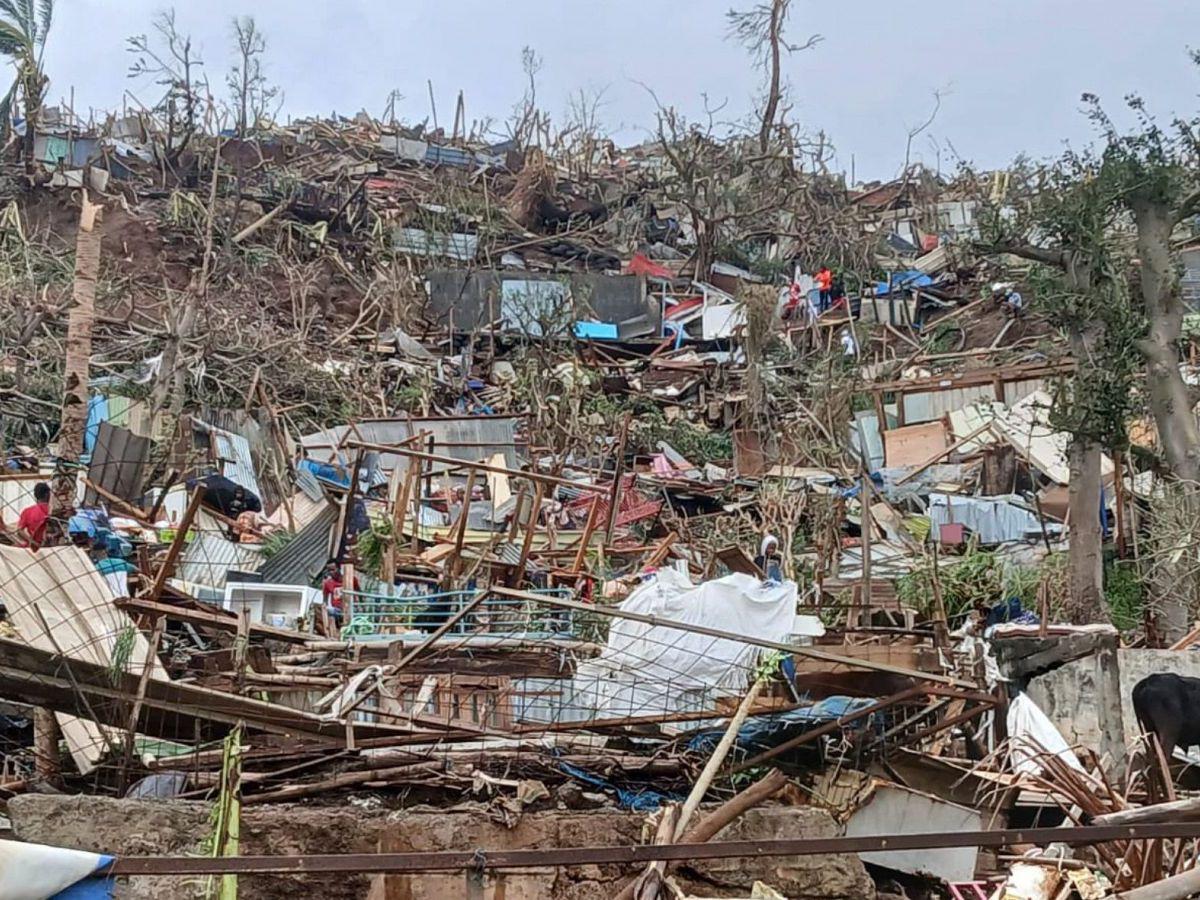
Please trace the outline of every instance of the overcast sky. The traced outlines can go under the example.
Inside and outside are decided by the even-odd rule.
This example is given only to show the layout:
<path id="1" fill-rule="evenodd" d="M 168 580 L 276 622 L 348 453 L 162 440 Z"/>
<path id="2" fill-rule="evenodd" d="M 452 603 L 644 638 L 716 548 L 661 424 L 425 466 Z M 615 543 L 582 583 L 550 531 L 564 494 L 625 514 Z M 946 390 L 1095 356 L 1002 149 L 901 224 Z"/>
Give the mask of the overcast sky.
<path id="1" fill-rule="evenodd" d="M 935 89 L 945 93 L 936 122 L 914 143 L 914 157 L 933 165 L 953 166 L 953 151 L 983 167 L 1001 166 L 1021 151 L 1040 158 L 1091 138 L 1091 127 L 1079 113 L 1081 92 L 1097 92 L 1116 110 L 1127 92 L 1141 92 L 1162 115 L 1200 110 L 1200 73 L 1186 57 L 1187 46 L 1200 46 L 1200 0 L 839 0 L 794 0 L 788 37 L 798 43 L 819 32 L 824 42 L 785 61 L 793 96 L 793 118 L 828 133 L 838 151 L 837 167 L 849 171 L 852 157 L 858 179 L 893 176 L 903 163 L 906 132 L 929 116 Z M 494 117 L 501 124 L 523 91 L 522 46 L 532 46 L 545 61 L 538 77 L 540 102 L 556 117 L 564 117 L 571 92 L 603 90 L 602 122 L 625 144 L 642 140 L 653 122 L 654 103 L 644 86 L 692 116 L 703 112 L 702 95 L 726 105 L 722 117 L 739 118 L 751 110 L 761 81 L 743 48 L 727 39 L 726 2 L 708 0 L 543 0 L 194 0 L 176 5 L 179 26 L 192 35 L 213 84 L 221 88 L 231 60 L 231 17 L 252 13 L 270 41 L 265 68 L 286 94 L 283 115 L 382 113 L 390 90 L 402 92 L 401 115 L 412 121 L 429 116 L 428 79 L 432 79 L 440 124 L 450 124 L 457 90 L 464 90 L 468 118 Z M 117 108 L 127 88 L 148 103 L 157 89 L 128 77 L 127 36 L 149 31 L 153 14 L 170 6 L 153 0 L 59 0 L 45 55 L 52 104 L 75 90 L 76 110 Z"/>

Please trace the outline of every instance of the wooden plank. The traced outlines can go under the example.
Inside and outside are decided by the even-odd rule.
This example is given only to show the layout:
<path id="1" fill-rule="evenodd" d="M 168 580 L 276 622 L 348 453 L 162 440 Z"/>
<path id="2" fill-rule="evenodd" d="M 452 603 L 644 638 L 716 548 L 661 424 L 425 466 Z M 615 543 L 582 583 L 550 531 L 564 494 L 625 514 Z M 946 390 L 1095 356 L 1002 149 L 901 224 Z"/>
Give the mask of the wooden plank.
<path id="1" fill-rule="evenodd" d="M 917 465 L 933 454 L 943 454 L 948 444 L 946 426 L 939 420 L 930 422 L 893 429 L 883 433 L 886 466 L 892 468 Z"/>
<path id="2" fill-rule="evenodd" d="M 183 549 L 187 533 L 202 503 L 204 494 L 204 487 L 197 486 L 194 491 L 165 557 L 156 574 L 148 595 L 151 600 L 157 600 L 160 595 L 167 580 L 172 574 L 179 556 Z"/>

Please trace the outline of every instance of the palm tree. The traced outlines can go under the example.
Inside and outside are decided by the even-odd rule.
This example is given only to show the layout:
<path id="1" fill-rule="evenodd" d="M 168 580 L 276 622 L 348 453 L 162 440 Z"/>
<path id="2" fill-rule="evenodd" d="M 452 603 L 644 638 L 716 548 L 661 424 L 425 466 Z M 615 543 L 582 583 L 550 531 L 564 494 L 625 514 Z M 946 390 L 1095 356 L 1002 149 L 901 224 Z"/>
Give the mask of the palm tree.
<path id="1" fill-rule="evenodd" d="M 16 69 L 16 76 L 10 89 L 0 102 L 0 137 L 7 139 L 11 126 L 14 103 L 19 93 L 24 104 L 25 120 L 25 131 L 22 150 L 27 174 L 33 174 L 35 133 L 47 81 L 42 71 L 42 56 L 53 11 L 53 0 L 38 0 L 35 7 L 34 0 L 0 0 L 0 53 L 11 59 Z"/>

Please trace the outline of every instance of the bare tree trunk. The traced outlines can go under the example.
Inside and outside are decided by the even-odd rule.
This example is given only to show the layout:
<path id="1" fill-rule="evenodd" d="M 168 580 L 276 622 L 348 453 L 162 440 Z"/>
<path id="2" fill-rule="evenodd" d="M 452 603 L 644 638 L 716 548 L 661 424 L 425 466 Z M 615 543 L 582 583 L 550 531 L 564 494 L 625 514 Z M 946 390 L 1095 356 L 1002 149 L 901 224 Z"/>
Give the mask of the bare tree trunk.
<path id="1" fill-rule="evenodd" d="M 769 46 L 770 70 L 768 92 L 764 108 L 759 138 L 760 151 L 765 154 L 768 149 L 770 136 L 780 100 L 781 86 L 781 35 L 782 19 L 788 0 L 772 0 L 769 28 L 767 38 Z"/>
<path id="2" fill-rule="evenodd" d="M 33 711 L 35 770 L 40 780 L 56 785 L 61 779 L 61 756 L 59 750 L 60 731 L 54 711 L 47 708 L 35 707 Z"/>
<path id="3" fill-rule="evenodd" d="M 70 514 L 74 507 L 77 467 L 83 451 L 89 404 L 88 383 L 95 313 L 95 292 L 100 263 L 101 234 L 96 228 L 102 207 L 91 203 L 84 189 L 76 245 L 75 274 L 67 331 L 61 422 L 57 443 L 58 462 L 53 481 L 55 516 L 61 518 Z"/>
<path id="4" fill-rule="evenodd" d="M 1173 218 L 1172 211 L 1167 204 L 1136 195 L 1131 202 L 1137 231 L 1137 247 L 1141 265 L 1141 290 L 1149 325 L 1148 336 L 1138 344 L 1147 361 L 1147 379 L 1151 407 L 1166 460 L 1175 476 L 1186 481 L 1200 481 L 1200 435 L 1188 390 L 1179 368 L 1179 347 L 1183 312 L 1170 247 Z"/>
<path id="5" fill-rule="evenodd" d="M 1099 519 L 1101 500 L 1101 452 L 1098 445 L 1076 438 L 1071 441 L 1067 452 L 1070 472 L 1068 523 L 1070 539 L 1069 547 L 1071 608 L 1095 612 L 1103 611 L 1103 585 L 1102 536 Z"/>

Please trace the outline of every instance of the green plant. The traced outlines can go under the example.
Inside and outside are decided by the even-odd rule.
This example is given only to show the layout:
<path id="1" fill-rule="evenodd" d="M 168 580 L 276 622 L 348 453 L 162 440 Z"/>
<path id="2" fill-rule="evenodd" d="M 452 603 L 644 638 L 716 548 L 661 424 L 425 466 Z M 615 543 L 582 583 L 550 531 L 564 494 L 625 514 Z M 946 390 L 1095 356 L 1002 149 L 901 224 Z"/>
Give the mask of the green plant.
<path id="1" fill-rule="evenodd" d="M 393 538 L 392 520 L 386 516 L 376 519 L 372 519 L 370 527 L 358 535 L 356 548 L 361 565 L 366 572 L 382 576 L 384 565 L 384 555 Z"/>
<path id="2" fill-rule="evenodd" d="M 1109 616 L 1114 626 L 1123 633 L 1133 631 L 1142 625 L 1143 605 L 1143 593 L 1141 580 L 1134 566 L 1128 563 L 1113 560 L 1106 568 L 1105 577 L 1105 599 Z"/>
<path id="3" fill-rule="evenodd" d="M 128 625 L 116 634 L 107 674 L 111 683 L 115 685 L 119 683 L 123 675 L 127 672 L 138 632 L 134 625 Z"/>
<path id="4" fill-rule="evenodd" d="M 1037 586 L 1041 578 L 1040 569 L 1007 565 L 992 552 L 981 550 L 973 544 L 962 557 L 953 563 L 940 565 L 937 569 L 937 579 L 946 613 L 951 622 L 964 616 L 977 606 L 993 606 L 1010 597 L 1019 597 L 1026 609 L 1035 608 Z M 932 556 L 928 556 L 921 566 L 897 580 L 897 594 L 902 602 L 931 617 L 934 610 L 934 573 Z"/>
<path id="5" fill-rule="evenodd" d="M 293 541 L 296 536 L 296 533 L 285 531 L 276 531 L 267 535 L 262 542 L 261 550 L 261 554 L 264 559 L 268 559 L 280 552 Z"/>

